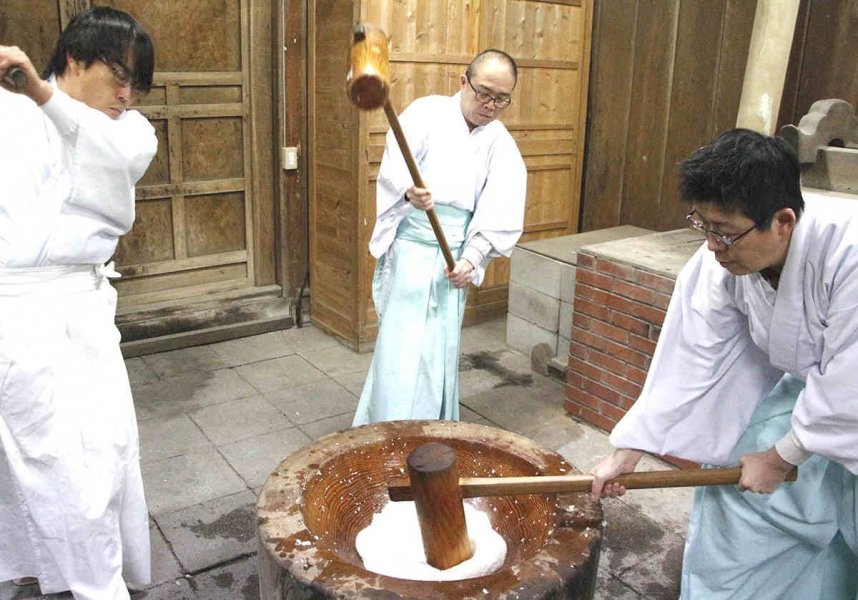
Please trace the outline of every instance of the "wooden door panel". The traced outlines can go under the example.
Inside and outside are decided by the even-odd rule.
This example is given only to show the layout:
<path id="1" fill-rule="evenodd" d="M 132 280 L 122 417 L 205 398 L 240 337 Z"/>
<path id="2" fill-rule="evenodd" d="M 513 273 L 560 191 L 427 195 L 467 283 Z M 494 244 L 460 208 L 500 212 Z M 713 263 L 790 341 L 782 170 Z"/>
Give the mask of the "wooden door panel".
<path id="1" fill-rule="evenodd" d="M 238 0 L 196 0 L 181 2 L 174 0 L 96 0 L 95 4 L 106 5 L 128 12 L 147 27 L 156 49 L 156 68 L 160 72 L 242 71 L 242 3 Z"/>
<path id="2" fill-rule="evenodd" d="M 153 123 L 159 138 L 159 153 L 138 187 L 137 207 L 138 219 L 132 232 L 122 239 L 115 259 L 124 278 L 117 283 L 122 311 L 148 303 L 184 299 L 203 293 L 253 287 L 256 283 L 253 270 L 254 254 L 254 193 L 250 175 L 251 119 L 249 112 L 248 37 L 249 0 L 196 0 L 187 4 L 167 0 L 107 0 L 99 3 L 130 12 L 149 30 L 156 48 L 156 72 L 153 90 L 138 107 Z"/>
<path id="3" fill-rule="evenodd" d="M 310 113 L 312 160 L 317 169 L 310 174 L 311 232 L 311 279 L 314 321 L 360 349 L 367 348 L 375 334 L 376 315 L 372 307 L 371 284 L 375 262 L 366 250 L 375 220 L 375 187 L 388 124 L 382 110 L 359 114 L 351 107 L 346 111 L 358 129 L 350 135 L 329 126 L 333 106 L 344 104 L 343 77 L 348 65 L 349 36 L 343 29 L 357 19 L 373 23 L 388 33 L 391 88 L 390 96 L 393 107 L 400 110 L 416 98 L 431 94 L 452 94 L 460 89 L 460 77 L 475 54 L 490 46 L 508 51 L 519 63 L 519 80 L 513 103 L 501 117 L 520 147 L 529 175 L 524 239 L 571 233 L 577 229 L 582 125 L 585 112 L 591 2 L 579 0 L 483 0 L 479 2 L 452 2 L 448 0 L 365 0 L 354 3 L 329 0 L 311 3 L 310 74 L 317 83 Z M 478 320 L 505 312 L 509 266 L 508 259 L 493 260 L 481 288 L 469 290 L 466 320 Z M 347 162 L 345 152 L 359 156 L 355 174 L 342 173 L 346 187 L 325 183 L 334 161 Z M 322 215 L 331 218 L 334 213 L 349 215 L 335 231 Z M 345 257 L 328 252 L 336 239 Z M 357 298 L 357 314 L 348 309 Z M 338 37 L 331 37 L 335 24 Z"/>

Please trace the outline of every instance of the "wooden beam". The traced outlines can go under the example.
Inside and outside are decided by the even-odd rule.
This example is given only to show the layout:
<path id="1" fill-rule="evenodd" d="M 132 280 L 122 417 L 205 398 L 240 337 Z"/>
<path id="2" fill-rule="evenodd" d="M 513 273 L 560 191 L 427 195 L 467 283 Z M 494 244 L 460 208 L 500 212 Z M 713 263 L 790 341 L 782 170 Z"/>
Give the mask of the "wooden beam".
<path id="1" fill-rule="evenodd" d="M 758 0 L 739 109 L 736 125 L 771 136 L 775 131 L 799 7 L 800 0 Z"/>

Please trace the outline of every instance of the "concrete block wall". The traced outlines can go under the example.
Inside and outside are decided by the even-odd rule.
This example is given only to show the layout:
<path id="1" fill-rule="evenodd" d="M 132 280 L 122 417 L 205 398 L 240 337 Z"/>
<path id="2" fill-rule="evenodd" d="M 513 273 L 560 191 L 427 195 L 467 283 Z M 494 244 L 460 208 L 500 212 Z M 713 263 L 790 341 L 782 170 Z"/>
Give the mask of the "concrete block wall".
<path id="1" fill-rule="evenodd" d="M 648 230 L 630 226 L 620 226 L 596 231 L 522 243 L 514 249 L 511 259 L 509 294 L 509 306 L 507 318 L 507 345 L 529 355 L 533 347 L 539 344 L 547 344 L 556 357 L 561 357 L 564 366 L 568 354 L 571 338 L 576 263 L 579 249 L 585 245 L 625 239 L 652 233 Z"/>

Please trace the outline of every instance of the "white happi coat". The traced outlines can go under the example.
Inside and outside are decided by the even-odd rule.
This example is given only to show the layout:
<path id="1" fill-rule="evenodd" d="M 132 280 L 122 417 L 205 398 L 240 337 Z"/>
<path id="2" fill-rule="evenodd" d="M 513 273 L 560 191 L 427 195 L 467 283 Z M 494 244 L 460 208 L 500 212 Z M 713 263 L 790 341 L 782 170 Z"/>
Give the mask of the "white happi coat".
<path id="1" fill-rule="evenodd" d="M 480 285 L 491 257 L 509 256 L 522 233 L 526 190 L 526 168 L 514 140 L 502 123 L 496 120 L 470 131 L 461 111 L 460 97 L 458 93 L 452 96 L 429 96 L 417 99 L 400 116 L 401 125 L 424 182 L 431 193 L 436 204 L 446 204 L 473 213 L 465 238 L 463 257 L 475 264 L 471 279 L 475 285 Z M 392 132 L 388 132 L 384 159 L 379 173 L 376 191 L 376 222 L 369 248 L 375 258 L 381 257 L 392 244 L 399 224 L 412 207 L 404 198 L 405 191 L 414 184 Z"/>
<path id="2" fill-rule="evenodd" d="M 794 446 L 793 455 L 817 454 L 841 464 L 854 474 L 858 473 L 858 202 L 846 196 L 830 197 L 804 191 L 806 209 L 796 225 L 776 292 L 758 273 L 735 277 L 720 266 L 704 244 L 679 275 L 642 394 L 611 434 L 610 441 L 616 447 L 640 449 L 658 454 L 669 454 L 704 463 L 725 465 L 757 406 L 785 372 L 807 383 L 797 399 L 787 446 Z"/>
<path id="3" fill-rule="evenodd" d="M 148 166 L 158 146 L 153 128 L 138 112 L 128 111 L 115 121 L 55 88 L 52 98 L 41 108 L 25 97 L 0 90 L 0 314 L 0 581 L 27 576 L 37 576 L 43 594 L 71 589 L 76 598 L 109 599 L 129 597 L 123 578 L 134 583 L 148 583 L 150 571 L 148 520 L 140 472 L 136 419 L 114 319 L 117 294 L 105 277 L 112 271 L 101 266 L 112 256 L 119 237 L 130 229 L 134 218 L 134 185 Z"/>

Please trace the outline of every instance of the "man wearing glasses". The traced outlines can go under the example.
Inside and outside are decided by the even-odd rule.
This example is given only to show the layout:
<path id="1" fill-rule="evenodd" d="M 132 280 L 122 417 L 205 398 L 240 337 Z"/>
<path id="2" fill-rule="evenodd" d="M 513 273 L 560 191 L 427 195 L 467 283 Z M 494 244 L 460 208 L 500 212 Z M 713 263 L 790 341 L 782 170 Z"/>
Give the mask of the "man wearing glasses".
<path id="1" fill-rule="evenodd" d="M 154 54 L 149 34 L 126 12 L 96 7 L 77 16 L 62 33 L 42 79 L 25 53 L 17 47 L 0 46 L 0 267 L 0 580 L 37 578 L 42 594 L 70 590 L 76 599 L 99 600 L 129 598 L 125 580 L 144 585 L 150 578 L 149 528 L 139 463 L 138 434 L 133 403 L 114 321 L 117 294 L 106 278 L 117 274 L 103 264 L 114 254 L 119 237 L 128 232 L 134 219 L 134 185 L 148 167 L 158 147 L 154 129 L 140 113 L 128 110 L 137 95 L 148 91 L 152 83 Z"/>
<path id="2" fill-rule="evenodd" d="M 486 50 L 477 55 L 460 78 L 460 89 L 454 96 L 427 96 L 414 101 L 401 115 L 402 128 L 428 189 L 414 187 L 408 169 L 391 131 L 388 135 L 376 187 L 377 218 L 369 249 L 378 260 L 373 285 L 373 299 L 380 323 L 374 356 L 352 424 L 402 419 L 459 419 L 458 372 L 460 333 L 468 283 L 480 285 L 491 257 L 508 256 L 522 233 L 527 172 L 515 142 L 498 118 L 510 104 L 518 76 L 514 59 L 500 50 Z M 425 211 L 434 208 L 457 263 L 452 272 L 448 272 Z"/>
<path id="3" fill-rule="evenodd" d="M 695 152 L 680 167 L 680 195 L 690 205 L 687 222 L 707 239 L 679 275 L 642 394 L 611 434 L 612 453 L 594 467 L 593 495 L 620 496 L 625 489 L 610 481 L 621 473 L 633 471 L 643 453 L 670 454 L 710 465 L 742 465 L 740 485 L 697 488 L 683 562 L 682 599 L 855 599 L 858 592 L 858 540 L 855 517 L 858 464 L 858 201 L 801 192 L 798 158 L 783 140 L 736 128 Z M 795 466 L 800 464 L 797 482 L 780 485 Z"/>

